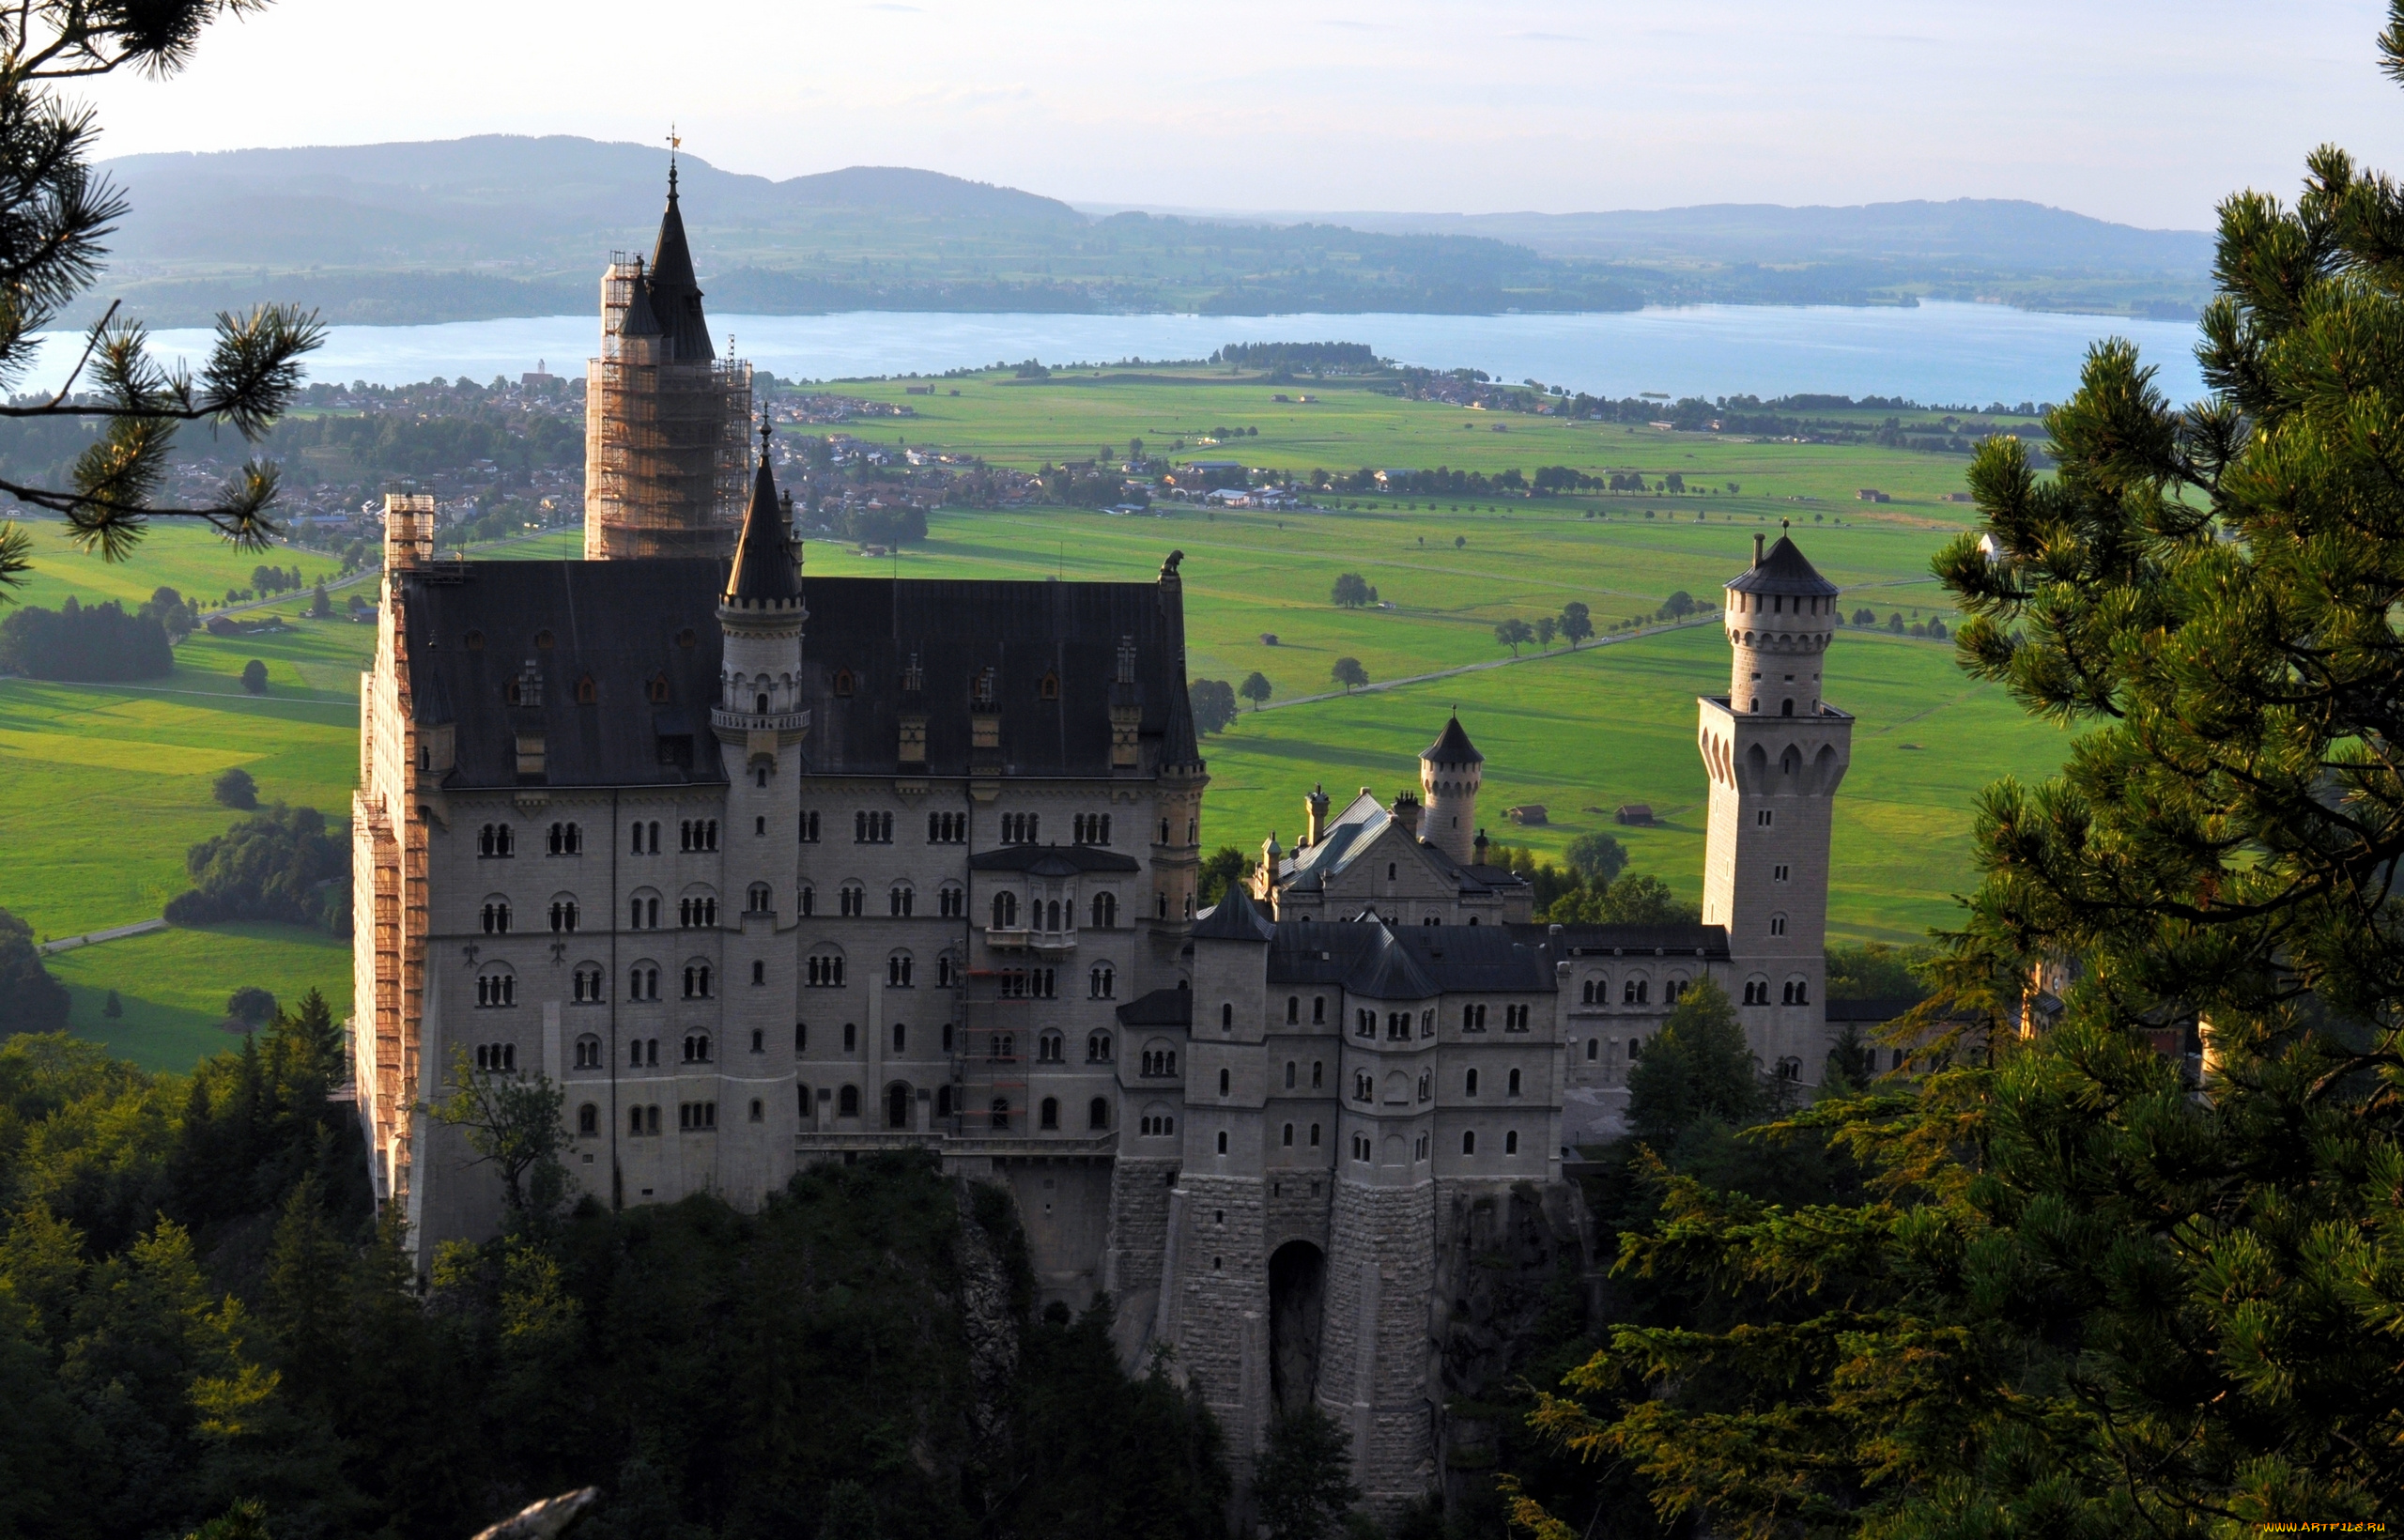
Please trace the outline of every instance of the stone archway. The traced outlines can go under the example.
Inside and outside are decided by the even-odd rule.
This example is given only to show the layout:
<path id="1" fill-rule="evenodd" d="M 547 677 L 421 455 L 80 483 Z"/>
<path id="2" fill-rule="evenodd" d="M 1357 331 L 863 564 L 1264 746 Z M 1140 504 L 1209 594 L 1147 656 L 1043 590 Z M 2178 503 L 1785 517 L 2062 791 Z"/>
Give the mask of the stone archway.
<path id="1" fill-rule="evenodd" d="M 1270 1363 L 1272 1406 L 1279 1413 L 1289 1413 L 1313 1404 L 1318 1364 L 1325 1290 L 1326 1260 L 1320 1249 L 1309 1241 L 1297 1240 L 1279 1247 L 1270 1259 Z"/>

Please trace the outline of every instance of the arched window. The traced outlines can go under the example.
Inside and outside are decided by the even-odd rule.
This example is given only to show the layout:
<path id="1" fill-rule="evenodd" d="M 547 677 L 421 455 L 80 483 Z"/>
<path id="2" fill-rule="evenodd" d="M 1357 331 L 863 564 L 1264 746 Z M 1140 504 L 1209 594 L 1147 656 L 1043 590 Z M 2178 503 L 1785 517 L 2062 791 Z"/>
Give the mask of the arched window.
<path id="1" fill-rule="evenodd" d="M 1515 1068 L 1508 1070 L 1506 1095 L 1516 1097 L 1521 1095 L 1522 1076 L 1521 1070 Z"/>
<path id="2" fill-rule="evenodd" d="M 1218 1073 L 1218 1086 L 1219 1093 L 1223 1098 L 1230 1094 L 1231 1074 L 1229 1069 L 1222 1068 Z"/>
<path id="3" fill-rule="evenodd" d="M 683 974 L 683 997 L 689 999 L 710 998 L 712 991 L 712 968 L 705 962 L 693 962 L 686 965 Z"/>
<path id="4" fill-rule="evenodd" d="M 1623 984 L 1623 1004 L 1637 1005 L 1649 1003 L 1649 981 L 1641 978 L 1628 978 Z"/>
<path id="5" fill-rule="evenodd" d="M 1095 964 L 1089 973 L 1089 987 L 1091 998 L 1107 999 L 1114 997 L 1115 975 L 1113 968 L 1107 963 Z"/>
<path id="6" fill-rule="evenodd" d="M 1222 1024 L 1223 1030 L 1231 1029 L 1233 1023 L 1233 1010 L 1232 1004 L 1223 1002 L 1222 1010 Z"/>
<path id="7" fill-rule="evenodd" d="M 603 1046 L 600 1038 L 593 1034 L 583 1034 L 577 1039 L 574 1047 L 574 1068 L 578 1070 L 596 1070 L 603 1067 L 602 1059 Z"/>
<path id="8" fill-rule="evenodd" d="M 1056 1131 L 1059 1126 L 1059 1105 L 1056 1098 L 1045 1097 L 1039 1104 L 1039 1128 L 1047 1131 Z"/>
<path id="9" fill-rule="evenodd" d="M 887 1128 L 893 1130 L 908 1130 L 911 1120 L 911 1087 L 905 1083 L 897 1082 L 887 1087 L 886 1098 L 886 1120 Z"/>
<path id="10" fill-rule="evenodd" d="M 492 968 L 480 973 L 476 981 L 476 1005 L 480 1008 L 506 1008 L 515 1006 L 515 975 L 505 969 Z"/>
<path id="11" fill-rule="evenodd" d="M 1465 1075 L 1464 1091 L 1466 1096 L 1473 1098 L 1478 1094 L 1479 1071 L 1473 1067 L 1467 1070 Z"/>
<path id="12" fill-rule="evenodd" d="M 1106 1063 L 1112 1061 L 1112 1035 L 1104 1030 L 1088 1034 L 1086 1047 L 1086 1058 L 1088 1063 Z"/>
<path id="13" fill-rule="evenodd" d="M 857 1117 L 859 1110 L 859 1094 L 856 1086 L 845 1085 L 839 1090 L 838 1102 L 839 1116 Z"/>
<path id="14" fill-rule="evenodd" d="M 1503 1153 L 1507 1156 L 1517 1154 L 1518 1149 L 1518 1135 L 1516 1130 L 1506 1131 Z"/>
<path id="15" fill-rule="evenodd" d="M 993 902 L 993 925 L 994 929 L 1007 930 L 1016 928 L 1018 917 L 1018 897 L 1012 892 L 1005 890 L 995 894 Z"/>
<path id="16" fill-rule="evenodd" d="M 888 914 L 893 917 L 908 917 L 913 915 L 915 904 L 915 892 L 909 884 L 898 884 L 888 890 Z"/>
<path id="17" fill-rule="evenodd" d="M 572 975 L 573 1001 L 579 1004 L 596 1004 L 604 1001 L 603 972 L 597 964 L 581 964 L 575 969 Z"/>
<path id="18" fill-rule="evenodd" d="M 598 1109 L 595 1104 L 588 1102 L 580 1105 L 578 1114 L 578 1132 L 579 1136 L 590 1137 L 597 1135 Z"/>
<path id="19" fill-rule="evenodd" d="M 478 1071 L 490 1073 L 506 1073 L 515 1071 L 515 1045 L 506 1043 L 478 1044 L 474 1051 L 474 1062 Z"/>
<path id="20" fill-rule="evenodd" d="M 844 983 L 844 958 L 840 954 L 823 951 L 812 955 L 806 960 L 805 982 L 808 988 L 841 988 Z"/>
<path id="21" fill-rule="evenodd" d="M 1476 1134 L 1474 1130 L 1462 1132 L 1461 1153 L 1465 1156 L 1472 1156 L 1475 1154 Z"/>
<path id="22" fill-rule="evenodd" d="M 1117 900 L 1112 893 L 1101 892 L 1094 895 L 1091 901 L 1091 925 L 1097 929 L 1109 929 L 1116 927 Z"/>
<path id="23" fill-rule="evenodd" d="M 505 898 L 496 895 L 486 899 L 482 907 L 481 916 L 483 931 L 487 934 L 501 934 L 510 932 L 512 922 L 511 906 Z"/>
<path id="24" fill-rule="evenodd" d="M 945 883 L 938 889 L 938 908 L 939 917 L 953 918 L 965 916 L 965 889 L 956 883 Z"/>
<path id="25" fill-rule="evenodd" d="M 659 968 L 655 964 L 638 963 L 629 970 L 628 998 L 633 1001 L 656 1001 L 659 997 Z"/>
<path id="26" fill-rule="evenodd" d="M 1768 980 L 1757 978 L 1745 982 L 1742 1003 L 1748 1006 L 1767 1004 Z"/>
<path id="27" fill-rule="evenodd" d="M 550 902 L 548 915 L 550 930 L 555 933 L 574 932 L 578 929 L 579 911 L 578 901 L 571 896 L 562 894 L 555 897 Z"/>
<path id="28" fill-rule="evenodd" d="M 914 960 L 909 952 L 898 951 L 889 955 L 887 987 L 897 989 L 913 987 Z"/>
<path id="29" fill-rule="evenodd" d="M 747 891 L 747 912 L 763 915 L 772 909 L 773 903 L 773 890 L 768 884 L 752 884 Z"/>
<path id="30" fill-rule="evenodd" d="M 1423 1103 L 1432 1099 L 1432 1071 L 1423 1071 L 1419 1078 L 1417 1088 L 1417 1100 Z M 1512 1072 L 1516 1081 L 1517 1070 Z"/>
<path id="31" fill-rule="evenodd" d="M 712 1042 L 710 1035 L 705 1032 L 686 1034 L 683 1040 L 683 1063 L 709 1063 L 712 1059 Z"/>

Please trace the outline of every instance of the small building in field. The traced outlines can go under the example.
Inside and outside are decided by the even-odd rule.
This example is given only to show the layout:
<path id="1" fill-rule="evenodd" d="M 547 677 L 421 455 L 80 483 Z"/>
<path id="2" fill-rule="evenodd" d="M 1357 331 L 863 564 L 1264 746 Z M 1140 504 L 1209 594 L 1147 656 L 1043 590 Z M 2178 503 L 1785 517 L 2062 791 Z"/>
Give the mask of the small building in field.
<path id="1" fill-rule="evenodd" d="M 1543 825 L 1549 823 L 1547 806 L 1539 804 L 1513 806 L 1506 809 L 1506 816 L 1515 823 L 1524 825 Z"/>
<path id="2" fill-rule="evenodd" d="M 1621 805 L 1613 813 L 1614 821 L 1622 825 L 1640 826 L 1651 825 L 1655 821 L 1655 815 L 1649 805 L 1644 803 L 1631 803 Z"/>

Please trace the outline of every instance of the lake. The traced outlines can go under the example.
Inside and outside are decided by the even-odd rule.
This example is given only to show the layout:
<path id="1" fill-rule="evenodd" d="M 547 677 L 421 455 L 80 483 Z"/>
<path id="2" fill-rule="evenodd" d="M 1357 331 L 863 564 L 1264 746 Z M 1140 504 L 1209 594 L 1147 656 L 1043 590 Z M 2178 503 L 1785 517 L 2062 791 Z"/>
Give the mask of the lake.
<path id="1" fill-rule="evenodd" d="M 942 371 L 1034 358 L 1049 363 L 1203 358 L 1229 341 L 1361 341 L 1407 364 L 1479 368 L 1502 380 L 1533 379 L 1617 398 L 1654 391 L 1672 396 L 1810 393 L 1899 395 L 1939 406 L 2058 401 L 2072 393 L 2086 348 L 2111 334 L 2134 340 L 2175 403 L 2201 394 L 2193 323 L 2029 312 L 1985 304 L 1927 303 L 1910 308 L 1704 306 L 1608 313 L 1479 316 L 1364 314 L 1234 317 L 1182 315 L 1067 315 L 857 312 L 819 316 L 715 316 L 713 328 L 757 365 L 785 378 L 819 379 Z M 515 377 L 545 361 L 555 373 L 578 373 L 596 341 L 596 317 L 582 315 L 406 327 L 335 326 L 310 363 L 312 377 L 393 385 L 442 376 Z M 23 389 L 54 389 L 76 354 L 69 338 L 52 337 Z M 208 345 L 206 331 L 171 329 L 155 333 L 158 353 L 198 362 Z"/>

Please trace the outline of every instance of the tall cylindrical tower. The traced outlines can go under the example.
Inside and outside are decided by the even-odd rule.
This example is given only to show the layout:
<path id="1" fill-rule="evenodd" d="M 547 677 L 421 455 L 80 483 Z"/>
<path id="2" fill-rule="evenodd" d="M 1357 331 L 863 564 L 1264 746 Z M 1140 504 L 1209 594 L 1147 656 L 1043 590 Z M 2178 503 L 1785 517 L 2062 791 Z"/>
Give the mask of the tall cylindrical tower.
<path id="1" fill-rule="evenodd" d="M 1755 534 L 1753 565 L 1726 584 L 1725 626 L 1733 655 L 1729 701 L 1732 713 L 1747 716 L 1816 716 L 1820 708 L 1822 658 L 1836 630 L 1838 587 L 1819 575 L 1786 536 L 1764 555 L 1763 535 Z"/>
<path id="2" fill-rule="evenodd" d="M 1438 739 L 1420 755 L 1423 811 L 1419 823 L 1419 837 L 1464 865 L 1472 864 L 1472 844 L 1476 830 L 1476 799 L 1482 777 L 1483 756 L 1468 737 L 1455 714 Z"/>

